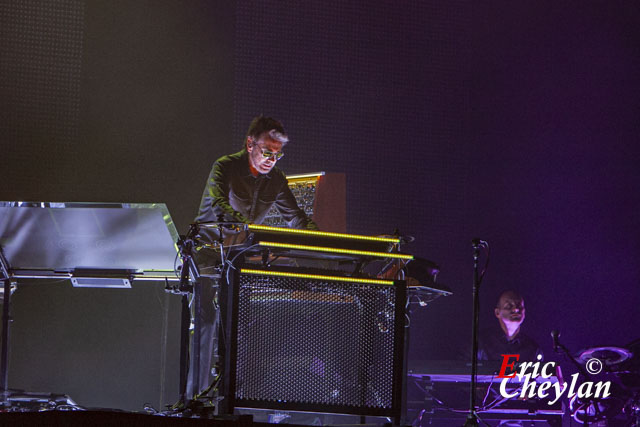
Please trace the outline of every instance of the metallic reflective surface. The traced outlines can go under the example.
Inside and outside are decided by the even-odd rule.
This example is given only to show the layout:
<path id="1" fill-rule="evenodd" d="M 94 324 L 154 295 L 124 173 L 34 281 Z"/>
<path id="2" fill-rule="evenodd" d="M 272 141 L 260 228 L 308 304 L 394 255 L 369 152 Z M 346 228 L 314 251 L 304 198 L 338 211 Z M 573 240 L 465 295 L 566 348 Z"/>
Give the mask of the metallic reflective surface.
<path id="1" fill-rule="evenodd" d="M 30 277 L 70 273 L 77 269 L 90 270 L 118 270 L 141 274 L 150 273 L 154 276 L 174 275 L 177 233 L 165 204 L 81 203 L 19 202 L 0 202 L 0 245 L 14 273 L 18 276 L 26 274 Z"/>

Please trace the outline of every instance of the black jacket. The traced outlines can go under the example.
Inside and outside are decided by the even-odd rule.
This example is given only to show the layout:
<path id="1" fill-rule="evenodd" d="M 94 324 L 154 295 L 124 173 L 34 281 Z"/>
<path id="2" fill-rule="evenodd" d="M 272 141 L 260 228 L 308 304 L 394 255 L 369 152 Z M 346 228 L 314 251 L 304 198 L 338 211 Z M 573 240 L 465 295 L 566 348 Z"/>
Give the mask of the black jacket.
<path id="1" fill-rule="evenodd" d="M 478 360 L 503 361 L 503 354 L 519 354 L 519 363 L 528 362 L 538 362 L 537 356 L 542 354 L 540 347 L 534 340 L 521 331 L 512 340 L 508 340 L 501 328 L 499 326 L 484 330 L 479 333 L 478 356 Z"/>
<path id="2" fill-rule="evenodd" d="M 195 220 L 199 222 L 210 221 L 228 221 L 261 224 L 271 207 L 275 206 L 278 211 L 291 228 L 298 228 L 317 229 L 316 225 L 298 206 L 296 200 L 288 186 L 285 174 L 275 166 L 268 174 L 259 174 L 256 178 L 252 174 L 249 167 L 248 152 L 244 149 L 237 153 L 221 157 L 214 163 L 202 196 L 199 213 Z"/>

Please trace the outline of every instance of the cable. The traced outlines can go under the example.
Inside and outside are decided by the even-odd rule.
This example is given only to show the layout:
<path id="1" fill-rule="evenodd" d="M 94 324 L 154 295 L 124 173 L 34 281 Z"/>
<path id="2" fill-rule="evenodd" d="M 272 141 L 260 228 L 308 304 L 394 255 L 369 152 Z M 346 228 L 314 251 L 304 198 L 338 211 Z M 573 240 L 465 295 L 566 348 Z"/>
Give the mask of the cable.
<path id="1" fill-rule="evenodd" d="M 178 266 L 177 266 L 179 255 L 180 257 L 180 252 L 176 252 L 176 255 L 174 259 L 174 273 L 176 277 L 176 278 L 180 279 L 180 275 L 178 271 Z M 184 264 L 183 265 L 184 267 Z"/>
<path id="2" fill-rule="evenodd" d="M 226 265 L 223 265 L 223 268 L 227 267 L 225 277 L 226 275 L 226 282 L 228 285 L 229 281 L 229 267 L 230 268 L 236 269 L 234 265 L 235 260 L 242 254 L 250 249 L 257 247 L 260 244 L 253 244 L 244 249 L 240 251 L 234 256 L 232 260 L 227 260 Z"/>
<path id="3" fill-rule="evenodd" d="M 219 373 L 218 373 L 210 385 L 204 390 L 195 396 L 194 397 L 196 400 L 206 396 L 208 393 L 215 389 L 214 387 L 220 382 L 221 378 L 221 374 Z"/>
<path id="4" fill-rule="evenodd" d="M 482 402 L 482 407 L 484 407 L 486 403 L 486 401 L 492 389 L 493 382 L 494 380 L 494 376 L 491 377 L 491 381 L 489 384 L 487 388 L 487 392 L 486 392 Z"/>

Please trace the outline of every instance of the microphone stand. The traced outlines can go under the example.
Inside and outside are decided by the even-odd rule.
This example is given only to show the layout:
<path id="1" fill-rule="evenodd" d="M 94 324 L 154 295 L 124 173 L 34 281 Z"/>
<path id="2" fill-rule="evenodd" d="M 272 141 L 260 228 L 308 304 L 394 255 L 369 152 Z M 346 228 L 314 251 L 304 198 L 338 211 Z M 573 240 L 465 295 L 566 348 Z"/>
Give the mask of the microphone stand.
<path id="1" fill-rule="evenodd" d="M 211 303 L 202 301 L 203 285 L 201 278 L 200 269 L 195 258 L 195 252 L 197 247 L 202 244 L 200 232 L 204 229 L 213 229 L 218 237 L 215 244 L 220 250 L 220 261 L 224 273 L 226 261 L 223 232 L 223 228 L 232 228 L 238 230 L 246 224 L 235 222 L 225 222 L 219 217 L 220 221 L 212 221 L 191 223 L 188 234 L 180 241 L 180 254 L 183 262 L 178 291 L 182 296 L 182 316 L 180 388 L 180 402 L 182 406 L 194 412 L 201 412 L 201 406 L 198 402 L 201 392 L 199 382 L 201 368 L 200 364 L 201 340 L 203 325 L 200 316 L 203 303 Z M 191 292 L 193 296 L 193 336 L 191 344 L 192 354 L 189 358 L 189 328 L 191 321 L 191 313 L 188 302 L 188 296 Z M 192 383 L 188 385 L 188 375 L 192 378 Z M 190 279 L 194 284 L 189 284 Z M 220 316 L 218 311 L 215 316 Z"/>
<path id="2" fill-rule="evenodd" d="M 473 290 L 473 310 L 472 333 L 472 359 L 470 389 L 470 405 L 469 414 L 465 422 L 464 427 L 478 426 L 478 417 L 476 411 L 476 390 L 477 386 L 476 382 L 478 358 L 477 356 L 478 346 L 479 303 L 479 293 L 481 278 L 478 271 L 478 261 L 481 248 L 484 242 L 478 239 L 472 239 L 474 269 Z"/>
<path id="3" fill-rule="evenodd" d="M 189 332 L 191 320 L 191 316 L 189 308 L 188 295 L 193 293 L 196 307 L 196 314 L 200 304 L 199 270 L 193 257 L 196 244 L 195 240 L 198 232 L 197 225 L 192 224 L 186 236 L 180 238 L 179 242 L 180 255 L 182 259 L 182 265 L 179 284 L 177 288 L 170 288 L 166 290 L 181 295 L 181 317 L 180 360 L 180 384 L 179 382 L 180 393 L 179 406 L 185 407 L 196 392 L 198 390 L 187 390 L 187 378 L 189 368 L 194 370 L 194 378 L 198 378 L 199 362 L 199 334 L 200 324 L 197 314 L 194 320 L 194 366 L 189 366 Z M 194 285 L 190 284 L 190 278 L 194 280 Z"/>

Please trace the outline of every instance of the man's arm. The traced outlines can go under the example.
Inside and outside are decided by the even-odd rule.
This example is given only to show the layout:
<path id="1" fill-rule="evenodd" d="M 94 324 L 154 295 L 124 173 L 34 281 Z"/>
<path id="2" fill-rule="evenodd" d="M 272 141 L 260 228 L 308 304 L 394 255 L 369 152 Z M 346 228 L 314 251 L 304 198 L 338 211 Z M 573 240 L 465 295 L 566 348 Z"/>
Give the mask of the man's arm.
<path id="1" fill-rule="evenodd" d="M 305 214 L 303 210 L 299 208 L 298 204 L 289 187 L 286 180 L 285 180 L 281 189 L 276 197 L 275 206 L 278 211 L 287 223 L 289 227 L 293 228 L 313 230 L 318 230 L 318 226 Z"/>
<path id="2" fill-rule="evenodd" d="M 221 220 L 225 221 L 249 223 L 249 220 L 243 215 L 233 209 L 229 202 L 229 197 L 230 165 L 217 161 L 214 165 L 210 174 L 207 187 L 211 210 L 213 214 L 213 220 Z"/>

